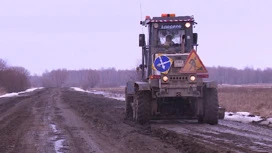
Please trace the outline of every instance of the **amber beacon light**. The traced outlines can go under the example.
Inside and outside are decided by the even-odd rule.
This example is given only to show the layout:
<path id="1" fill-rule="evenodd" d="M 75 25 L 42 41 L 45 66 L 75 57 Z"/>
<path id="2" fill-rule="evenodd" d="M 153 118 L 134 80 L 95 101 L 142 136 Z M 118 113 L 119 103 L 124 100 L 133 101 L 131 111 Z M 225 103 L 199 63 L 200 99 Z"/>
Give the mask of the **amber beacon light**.
<path id="1" fill-rule="evenodd" d="M 161 17 L 175 17 L 175 14 L 162 14 Z"/>

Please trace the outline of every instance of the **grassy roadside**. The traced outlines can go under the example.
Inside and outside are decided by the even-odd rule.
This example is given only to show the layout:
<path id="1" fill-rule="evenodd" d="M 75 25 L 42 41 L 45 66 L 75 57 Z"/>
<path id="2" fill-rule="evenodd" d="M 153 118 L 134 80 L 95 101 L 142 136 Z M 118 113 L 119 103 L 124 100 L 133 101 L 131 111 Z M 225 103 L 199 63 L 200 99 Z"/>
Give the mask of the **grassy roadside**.
<path id="1" fill-rule="evenodd" d="M 4 89 L 5 88 L 0 87 L 0 96 L 5 94 L 6 93 Z"/>
<path id="2" fill-rule="evenodd" d="M 272 88 L 266 88 L 259 86 L 254 86 L 256 87 L 250 86 L 245 86 L 237 87 L 233 86 L 235 87 L 219 87 L 218 91 L 219 101 L 220 106 L 226 107 L 226 111 L 230 111 L 234 112 L 243 111 L 250 112 L 256 115 L 259 115 L 265 117 L 272 117 Z"/>

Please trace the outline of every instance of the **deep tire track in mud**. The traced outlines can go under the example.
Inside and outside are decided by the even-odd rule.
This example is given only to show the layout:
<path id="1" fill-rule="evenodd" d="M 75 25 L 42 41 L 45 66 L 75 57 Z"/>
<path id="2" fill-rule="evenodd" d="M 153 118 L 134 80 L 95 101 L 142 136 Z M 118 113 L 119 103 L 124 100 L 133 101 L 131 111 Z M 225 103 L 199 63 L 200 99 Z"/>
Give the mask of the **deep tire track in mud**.
<path id="1" fill-rule="evenodd" d="M 31 109 L 28 107 L 29 103 L 28 98 L 31 96 L 26 96 L 22 97 L 10 98 L 5 98 L 1 99 L 0 106 L 0 136 L 1 140 L 0 145 L 0 152 L 15 152 L 20 146 L 21 137 L 24 135 L 25 129 L 30 127 L 32 118 L 31 115 Z"/>
<path id="2" fill-rule="evenodd" d="M 70 106 L 75 108 L 83 116 L 90 125 L 94 126 L 95 130 L 99 131 L 102 133 L 108 131 L 113 131 L 106 136 L 114 138 L 114 133 L 116 133 L 124 139 L 126 139 L 125 135 L 130 135 L 129 129 L 133 129 L 131 133 L 135 133 L 155 138 L 158 138 L 168 146 L 174 146 L 179 152 L 272 152 L 272 132 L 271 128 L 254 125 L 228 121 L 224 121 L 220 120 L 219 125 L 198 124 L 197 121 L 188 120 L 180 121 L 172 121 L 168 122 L 160 121 L 155 121 L 151 125 L 142 126 L 136 125 L 129 121 L 124 121 L 124 112 L 125 102 L 115 100 L 106 98 L 100 95 L 94 95 L 86 93 L 81 93 L 79 92 L 76 94 L 81 94 L 82 99 L 68 99 Z M 127 147 L 133 146 L 132 144 L 126 143 Z M 82 98 L 86 96 L 91 98 L 88 99 Z M 124 131 L 117 129 L 123 127 Z M 74 92 L 70 92 L 70 95 L 75 94 Z M 75 98 L 77 96 L 71 96 Z"/>
<path id="3" fill-rule="evenodd" d="M 124 107 L 125 103 L 117 100 L 110 99 L 97 95 L 72 91 L 64 92 L 62 96 L 64 102 L 68 104 L 72 108 L 75 110 L 76 114 L 78 114 L 93 132 L 91 136 L 99 147 L 103 148 L 103 152 L 120 153 L 132 152 L 133 153 L 155 153 L 180 152 L 174 146 L 164 143 L 158 138 L 154 137 L 150 137 L 150 135 L 145 135 L 139 128 L 135 127 L 129 125 L 124 123 Z"/>
<path id="4" fill-rule="evenodd" d="M 55 88 L 48 88 L 11 98 L 0 98 L 0 152 L 7 153 L 13 152 L 30 153 L 50 153 L 54 152 L 75 153 L 90 153 L 125 153 L 129 152 L 136 153 L 161 153 L 190 152 L 194 153 L 207 152 L 272 152 L 272 129 L 270 128 L 253 125 L 227 121 L 220 121 L 218 125 L 213 126 L 205 124 L 199 124 L 195 121 L 190 120 L 174 121 L 155 121 L 150 124 L 142 126 L 134 123 L 130 121 L 124 120 L 125 114 L 125 102 L 107 98 L 105 98 L 101 95 L 97 95 L 75 91 L 68 88 L 59 89 Z"/>

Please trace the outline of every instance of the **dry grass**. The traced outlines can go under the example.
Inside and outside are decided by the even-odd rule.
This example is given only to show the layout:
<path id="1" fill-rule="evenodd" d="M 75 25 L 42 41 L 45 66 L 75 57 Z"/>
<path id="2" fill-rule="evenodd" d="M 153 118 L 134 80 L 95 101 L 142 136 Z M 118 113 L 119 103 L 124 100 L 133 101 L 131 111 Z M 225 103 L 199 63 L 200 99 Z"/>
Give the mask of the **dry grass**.
<path id="1" fill-rule="evenodd" d="M 110 88 L 92 88 L 88 90 L 92 90 L 103 91 L 108 92 L 116 94 L 124 94 L 125 90 L 125 87 L 114 87 Z"/>
<path id="2" fill-rule="evenodd" d="M 5 89 L 1 87 L 0 88 L 0 96 L 6 93 Z"/>
<path id="3" fill-rule="evenodd" d="M 218 89 L 219 99 L 220 106 L 226 107 L 226 111 L 231 111 L 235 112 L 240 111 L 245 111 L 250 112 L 256 115 L 260 115 L 266 117 L 272 117 L 272 88 L 267 87 L 265 88 L 262 86 L 244 86 L 234 87 L 229 86 L 225 87 L 221 87 Z"/>

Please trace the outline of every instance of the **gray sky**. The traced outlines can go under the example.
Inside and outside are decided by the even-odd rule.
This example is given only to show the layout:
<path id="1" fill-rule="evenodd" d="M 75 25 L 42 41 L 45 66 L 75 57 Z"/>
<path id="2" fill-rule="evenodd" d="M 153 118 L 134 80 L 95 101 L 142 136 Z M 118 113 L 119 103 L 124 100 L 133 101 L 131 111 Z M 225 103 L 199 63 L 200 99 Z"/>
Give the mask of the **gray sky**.
<path id="1" fill-rule="evenodd" d="M 141 57 L 141 50 L 138 46 L 138 34 L 142 32 L 142 28 L 139 23 L 141 17 L 140 4 L 139 0 L 68 0 L 0 0 L 0 58 L 5 59 L 11 66 L 22 66 L 34 73 L 40 74 L 46 70 L 50 70 L 59 68 L 76 69 L 89 68 L 96 69 L 114 67 L 117 69 L 130 69 L 135 68 L 137 62 Z M 207 66 L 229 66 L 239 68 L 243 68 L 247 66 L 263 69 L 267 67 L 272 67 L 272 47 L 270 43 L 272 32 L 272 16 L 272 0 L 264 0 L 260 1 L 254 0 L 192 0 L 188 1 L 174 0 L 142 0 L 142 11 L 143 17 L 149 15 L 152 17 L 159 16 L 163 13 L 174 13 L 177 15 L 194 15 L 197 23 L 195 30 L 199 35 L 199 44 L 198 53 L 203 62 Z"/>

